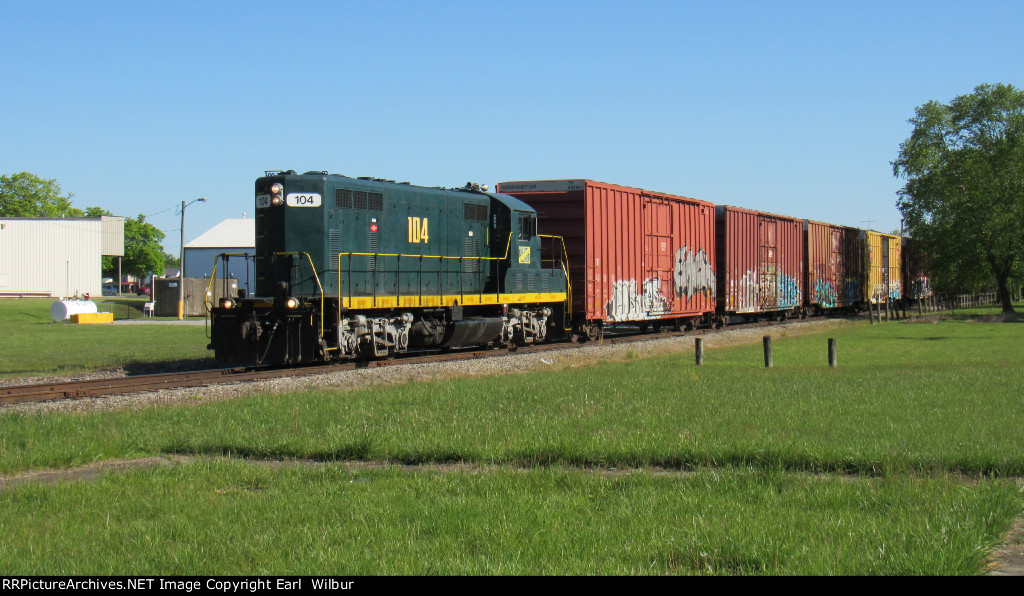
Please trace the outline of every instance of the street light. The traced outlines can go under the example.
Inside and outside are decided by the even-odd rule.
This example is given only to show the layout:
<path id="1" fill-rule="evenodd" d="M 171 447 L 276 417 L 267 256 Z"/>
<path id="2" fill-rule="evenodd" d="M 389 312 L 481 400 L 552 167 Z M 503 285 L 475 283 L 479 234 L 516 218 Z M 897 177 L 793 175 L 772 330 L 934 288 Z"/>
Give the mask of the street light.
<path id="1" fill-rule="evenodd" d="M 198 198 L 186 203 L 183 199 L 181 207 L 181 234 L 179 284 L 178 320 L 183 320 L 184 306 L 185 261 L 184 256 L 185 224 L 185 210 L 187 206 L 198 201 L 202 202 L 206 202 L 207 198 Z"/>

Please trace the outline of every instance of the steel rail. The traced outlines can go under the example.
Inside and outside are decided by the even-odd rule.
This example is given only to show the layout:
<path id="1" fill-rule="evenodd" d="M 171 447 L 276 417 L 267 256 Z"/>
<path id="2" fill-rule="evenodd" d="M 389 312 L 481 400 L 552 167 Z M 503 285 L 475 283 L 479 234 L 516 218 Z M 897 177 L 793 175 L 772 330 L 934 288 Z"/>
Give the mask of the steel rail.
<path id="1" fill-rule="evenodd" d="M 675 331 L 663 329 L 659 332 L 642 333 L 630 332 L 609 334 L 600 339 L 576 344 L 568 339 L 563 339 L 513 347 L 427 352 L 421 352 L 384 360 L 352 361 L 287 368 L 248 369 L 242 368 L 225 368 L 95 379 L 7 386 L 0 388 L 0 406 L 24 403 L 33 403 L 71 399 L 81 399 L 133 394 L 153 391 L 255 381 L 277 378 L 304 376 L 368 368 L 465 360 L 562 349 L 606 342 L 610 344 L 648 341 L 674 337 L 701 336 L 713 330 Z M 731 325 L 730 328 L 752 328 L 778 325 L 784 322 L 761 322 Z"/>

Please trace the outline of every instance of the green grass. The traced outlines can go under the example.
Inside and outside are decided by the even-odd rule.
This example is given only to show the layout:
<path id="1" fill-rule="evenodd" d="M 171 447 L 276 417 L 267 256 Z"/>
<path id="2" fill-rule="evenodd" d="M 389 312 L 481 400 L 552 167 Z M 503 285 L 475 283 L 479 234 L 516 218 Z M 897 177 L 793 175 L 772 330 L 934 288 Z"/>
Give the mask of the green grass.
<path id="1" fill-rule="evenodd" d="M 0 494 L 0 574 L 237 575 L 278 574 L 971 574 L 983 567 L 986 554 L 1020 506 L 1019 489 L 1006 481 L 985 481 L 969 486 L 950 478 L 843 480 L 748 470 L 704 470 L 680 476 L 610 476 L 563 470 L 460 472 L 347 471 L 343 466 L 270 468 L 236 463 L 201 462 L 182 467 L 107 476 L 97 482 L 25 487 Z"/>
<path id="2" fill-rule="evenodd" d="M 969 574 L 983 572 L 987 555 L 1023 508 L 1024 350 L 1020 324 L 965 321 L 841 325 L 825 334 L 774 333 L 775 369 L 763 369 L 760 344 L 717 348 L 715 335 L 706 336 L 706 367 L 695 367 L 690 353 L 602 362 L 582 367 L 344 391 L 317 390 L 131 411 L 81 414 L 0 414 L 0 470 L 4 473 L 162 454 L 263 459 L 299 458 L 327 462 L 274 467 L 243 461 L 220 463 L 203 458 L 186 466 L 105 476 L 98 482 L 21 486 L 0 492 L 0 557 L 0 573 L 249 574 L 253 573 L 424 574 Z M 420 472 L 347 470 L 346 459 L 425 464 Z M 826 337 L 838 337 L 839 369 L 827 368 Z M 587 469 L 642 468 L 648 472 L 625 476 Z M 431 465 L 463 461 L 449 471 Z"/>
<path id="3" fill-rule="evenodd" d="M 709 338 L 705 367 L 696 368 L 689 354 L 599 364 L 582 368 L 382 387 L 347 392 L 313 390 L 295 394 L 259 396 L 192 407 L 156 408 L 141 411 L 58 416 L 0 415 L 0 471 L 74 465 L 112 457 L 166 453 L 230 454 L 251 457 L 295 457 L 325 460 L 368 458 L 413 463 L 459 461 L 521 465 L 561 464 L 615 466 L 756 466 L 776 469 L 888 474 L 919 470 L 995 475 L 1024 475 L 1024 446 L 1015 430 L 1024 427 L 1024 354 L 1017 324 L 924 324 L 856 325 L 837 329 L 840 368 L 827 368 L 825 336 L 778 337 L 774 342 L 776 369 L 763 369 L 759 345 L 717 349 Z"/>
<path id="4" fill-rule="evenodd" d="M 53 322 L 48 310 L 54 301 L 49 299 L 0 299 L 0 379 L 25 376 L 66 375 L 123 367 L 129 370 L 155 363 L 184 360 L 203 360 L 209 358 L 205 328 L 201 326 L 140 325 L 76 325 L 65 322 Z M 143 299 L 125 298 L 111 301 L 96 300 L 99 310 L 118 313 L 120 308 L 142 307 Z"/>

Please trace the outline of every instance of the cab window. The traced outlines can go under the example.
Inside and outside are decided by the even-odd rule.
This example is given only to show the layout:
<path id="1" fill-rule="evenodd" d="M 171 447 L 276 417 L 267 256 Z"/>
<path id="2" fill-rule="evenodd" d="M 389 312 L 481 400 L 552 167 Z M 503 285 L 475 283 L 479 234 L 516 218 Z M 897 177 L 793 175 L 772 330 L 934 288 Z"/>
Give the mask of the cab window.
<path id="1" fill-rule="evenodd" d="M 531 240 L 536 234 L 536 219 L 534 214 L 520 212 L 518 213 L 519 225 L 519 240 Z"/>

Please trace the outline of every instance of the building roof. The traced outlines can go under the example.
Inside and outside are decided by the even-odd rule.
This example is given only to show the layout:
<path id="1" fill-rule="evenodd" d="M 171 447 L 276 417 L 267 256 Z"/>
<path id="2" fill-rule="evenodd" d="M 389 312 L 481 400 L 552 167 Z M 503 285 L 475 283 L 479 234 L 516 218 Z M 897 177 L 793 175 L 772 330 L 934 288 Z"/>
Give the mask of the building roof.
<path id="1" fill-rule="evenodd" d="M 185 244 L 185 248 L 255 248 L 255 218 L 232 218 L 223 221 L 190 242 Z"/>

